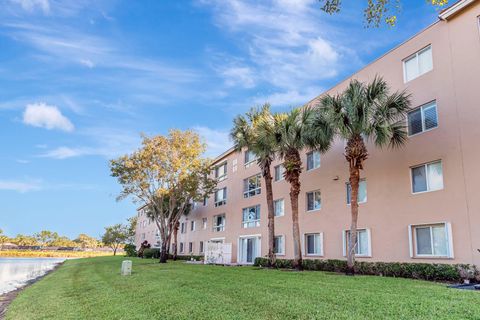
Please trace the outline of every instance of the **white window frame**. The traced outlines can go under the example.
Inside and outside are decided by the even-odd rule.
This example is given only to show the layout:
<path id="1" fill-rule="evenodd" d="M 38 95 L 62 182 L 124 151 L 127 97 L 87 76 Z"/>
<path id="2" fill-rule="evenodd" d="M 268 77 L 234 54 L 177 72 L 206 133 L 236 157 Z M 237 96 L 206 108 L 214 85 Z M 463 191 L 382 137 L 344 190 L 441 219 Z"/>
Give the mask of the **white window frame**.
<path id="1" fill-rule="evenodd" d="M 358 204 L 362 204 L 367 203 L 368 199 L 368 188 L 367 179 L 365 178 L 361 178 L 359 182 L 359 191 L 360 189 L 360 184 L 362 181 L 365 182 L 366 186 L 365 195 L 365 200 L 363 201 L 359 201 Z M 347 206 L 350 206 L 351 204 L 351 198 L 349 203 L 348 199 L 348 189 L 350 185 L 350 199 L 351 197 L 351 189 L 350 182 L 347 181 L 346 184 L 346 190 L 345 188 L 346 194 L 346 198 Z M 357 197 L 359 194 L 358 192 L 358 194 Z"/>
<path id="2" fill-rule="evenodd" d="M 225 161 L 220 164 L 216 166 L 215 167 L 215 177 L 219 182 L 224 180 L 226 179 L 228 175 L 227 176 L 228 170 L 228 161 Z M 218 175 L 218 168 L 225 166 L 224 172 L 222 175 Z"/>
<path id="3" fill-rule="evenodd" d="M 254 205 L 242 209 L 242 228 L 249 228 L 260 227 L 260 221 L 261 209 L 260 205 Z M 247 210 L 252 209 L 250 208 L 255 208 L 255 210 L 258 210 L 258 214 L 259 218 L 254 220 L 243 220 L 244 218 L 244 211 Z M 257 216 L 257 211 L 256 214 Z"/>
<path id="4" fill-rule="evenodd" d="M 215 207 L 220 207 L 218 206 L 226 205 L 227 199 L 227 187 L 224 187 L 216 190 L 214 195 Z M 223 195 L 223 199 L 221 200 L 217 200 L 217 192 L 220 192 L 218 191 L 222 191 Z"/>
<path id="5" fill-rule="evenodd" d="M 191 220 L 190 225 L 190 229 L 191 231 L 195 231 L 196 229 L 196 224 L 195 220 Z"/>
<path id="6" fill-rule="evenodd" d="M 324 237 L 323 232 L 305 232 L 303 236 L 303 240 L 304 256 L 311 257 L 323 257 L 324 255 L 324 247 L 323 249 L 324 243 Z M 320 243 L 319 248 L 319 253 L 308 253 L 308 247 L 307 236 L 310 235 L 319 235 L 319 239 Z"/>
<path id="7" fill-rule="evenodd" d="M 215 215 L 213 221 L 213 232 L 220 232 L 225 231 L 226 219 L 226 215 L 224 214 L 219 214 L 217 215 Z M 217 219 L 218 216 L 223 216 L 223 224 L 219 225 L 216 225 Z"/>
<path id="8" fill-rule="evenodd" d="M 284 176 L 285 169 L 283 165 L 284 164 L 280 164 L 274 167 L 274 181 L 276 182 L 281 181 L 285 179 Z M 279 179 L 277 179 L 277 169 L 279 172 Z M 283 168 L 283 170 L 280 169 Z"/>
<path id="9" fill-rule="evenodd" d="M 433 54 L 432 45 L 430 44 L 426 46 L 407 57 L 402 60 L 404 83 L 407 83 L 413 80 L 418 78 L 423 75 L 433 70 Z M 432 62 L 432 67 L 430 70 L 423 72 L 425 73 L 420 74 L 419 58 L 419 54 L 425 51 L 429 50 L 430 49 L 431 50 Z M 415 58 L 417 63 L 417 68 L 418 72 L 417 76 L 412 78 L 409 80 L 407 79 L 407 75 L 406 62 L 412 59 L 413 58 Z"/>
<path id="10" fill-rule="evenodd" d="M 261 240 L 261 234 L 255 234 L 251 235 L 241 235 L 238 237 L 237 244 L 237 249 L 238 247 L 237 254 L 237 261 L 241 261 L 242 250 L 241 249 L 241 240 L 247 238 L 257 239 L 256 253 L 256 257 L 260 257 L 262 256 L 261 251 L 262 251 Z M 247 265 L 251 265 L 255 262 L 254 261 L 251 263 L 242 263 Z"/>
<path id="11" fill-rule="evenodd" d="M 184 253 L 185 249 L 185 246 L 183 242 L 180 242 L 179 245 L 179 253 Z"/>
<path id="12" fill-rule="evenodd" d="M 277 235 L 273 238 L 281 238 L 281 247 L 276 249 L 280 249 L 278 253 L 273 253 L 277 256 L 285 256 L 285 235 L 281 234 L 283 235 Z"/>
<path id="13" fill-rule="evenodd" d="M 443 162 L 441 159 L 437 160 L 410 167 L 410 178 L 411 184 L 410 182 L 411 188 L 411 193 L 414 195 L 432 192 L 439 191 L 443 190 L 445 186 L 444 179 L 444 173 Z M 440 163 L 442 170 L 442 188 L 433 190 L 430 190 L 430 188 L 428 178 L 428 165 L 433 164 L 435 163 Z M 414 192 L 413 181 L 413 169 L 418 168 L 423 166 L 425 166 L 427 190 Z"/>
<path id="14" fill-rule="evenodd" d="M 367 253 L 365 254 L 355 254 L 355 257 L 363 257 L 368 258 L 372 257 L 372 247 L 371 234 L 371 230 L 368 228 L 357 228 L 357 243 L 358 241 L 358 233 L 362 231 L 366 231 L 367 233 L 368 244 L 367 249 Z M 342 236 L 343 242 L 343 256 L 347 257 L 347 250 L 348 250 L 347 246 L 348 242 L 347 235 L 349 231 L 349 229 L 344 229 L 343 232 Z"/>
<path id="15" fill-rule="evenodd" d="M 454 253 L 453 238 L 451 222 L 443 221 L 442 222 L 426 223 L 416 224 L 412 224 L 408 225 L 409 252 L 411 258 L 421 258 L 444 259 L 454 259 Z M 430 227 L 430 231 L 432 234 L 431 227 L 440 225 L 444 225 L 446 234 L 447 242 L 447 251 L 448 251 L 446 256 L 434 255 L 433 244 L 433 237 L 431 233 L 432 247 L 432 254 L 417 254 L 417 244 L 415 228 Z"/>
<path id="16" fill-rule="evenodd" d="M 274 216 L 276 217 L 280 217 L 285 215 L 285 203 L 284 198 L 282 198 L 274 200 Z M 284 202 L 283 203 L 283 210 L 281 214 L 277 215 L 276 210 L 276 203 L 280 201 Z"/>
<path id="17" fill-rule="evenodd" d="M 250 198 L 257 195 L 261 194 L 261 182 L 262 178 L 260 172 L 259 174 L 253 175 L 245 179 L 243 179 L 244 192 L 243 193 L 244 198 Z M 257 180 L 257 186 L 255 189 L 249 190 L 245 190 L 245 186 L 247 186 L 248 189 L 248 180 L 252 178 L 256 178 Z"/>
<path id="18" fill-rule="evenodd" d="M 185 222 L 181 222 L 180 229 L 181 227 L 181 234 L 185 234 L 187 231 L 187 226 Z"/>
<path id="19" fill-rule="evenodd" d="M 258 157 L 252 152 L 250 150 L 246 150 L 244 154 L 244 165 L 246 168 L 250 166 L 256 161 Z M 254 156 L 254 158 L 248 161 L 247 161 L 246 157 L 247 158 L 246 154 L 248 153 L 252 153 Z"/>
<path id="20" fill-rule="evenodd" d="M 317 169 L 321 167 L 321 154 L 319 151 L 315 150 L 311 151 L 306 154 L 307 169 L 307 172 Z M 318 154 L 318 166 L 315 167 L 315 162 L 313 160 L 313 164 L 314 166 L 312 168 L 308 168 L 308 160 L 309 156 L 315 157 L 316 154 Z"/>
<path id="21" fill-rule="evenodd" d="M 306 203 L 306 212 L 313 212 L 321 210 L 322 204 L 321 198 L 321 194 L 320 190 L 314 190 L 305 193 L 306 199 L 305 197 Z M 310 209 L 309 211 L 308 206 L 308 194 L 313 193 L 314 199 L 314 203 L 315 201 L 315 193 L 317 193 L 318 192 L 320 196 L 320 207 L 318 208 Z"/>
<path id="22" fill-rule="evenodd" d="M 193 242 L 189 242 L 188 245 L 189 246 L 188 249 L 189 252 L 187 253 L 191 253 L 190 254 L 194 252 L 194 244 Z"/>
<path id="23" fill-rule="evenodd" d="M 203 230 L 206 230 L 208 227 L 208 218 L 204 217 L 203 219 L 202 217 L 202 226 Z"/>
<path id="24" fill-rule="evenodd" d="M 204 241 L 199 241 L 199 252 L 200 254 L 204 253 L 205 249 L 205 245 Z"/>
<path id="25" fill-rule="evenodd" d="M 408 137 L 413 137 L 433 130 L 438 128 L 439 127 L 438 106 L 436 100 L 432 100 L 432 101 L 426 103 L 416 108 L 409 111 L 406 118 L 406 124 L 408 133 Z M 413 112 L 414 112 L 420 109 L 422 111 L 421 112 L 422 131 L 411 135 L 408 129 L 409 127 L 409 120 L 408 115 Z M 425 128 L 425 122 L 424 109 L 427 109 L 432 107 L 433 106 L 434 106 L 436 114 L 437 121 L 437 125 L 435 127 L 428 129 Z"/>

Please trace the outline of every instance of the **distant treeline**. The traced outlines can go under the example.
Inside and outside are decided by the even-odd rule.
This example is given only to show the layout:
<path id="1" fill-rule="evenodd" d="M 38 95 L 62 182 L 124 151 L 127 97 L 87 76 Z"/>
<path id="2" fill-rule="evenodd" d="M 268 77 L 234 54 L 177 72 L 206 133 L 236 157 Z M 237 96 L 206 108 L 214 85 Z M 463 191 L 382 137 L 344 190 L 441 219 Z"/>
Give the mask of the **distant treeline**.
<path id="1" fill-rule="evenodd" d="M 103 247 L 103 243 L 99 240 L 85 234 L 79 234 L 78 237 L 73 240 L 65 236 L 61 236 L 56 232 L 45 230 L 39 232 L 32 235 L 27 235 L 19 234 L 14 237 L 9 237 L 3 234 L 2 228 L 0 230 L 0 248 L 16 247 L 20 249 L 40 249 L 48 247 L 54 247 L 58 249 L 73 250 L 73 248 L 92 249 Z"/>

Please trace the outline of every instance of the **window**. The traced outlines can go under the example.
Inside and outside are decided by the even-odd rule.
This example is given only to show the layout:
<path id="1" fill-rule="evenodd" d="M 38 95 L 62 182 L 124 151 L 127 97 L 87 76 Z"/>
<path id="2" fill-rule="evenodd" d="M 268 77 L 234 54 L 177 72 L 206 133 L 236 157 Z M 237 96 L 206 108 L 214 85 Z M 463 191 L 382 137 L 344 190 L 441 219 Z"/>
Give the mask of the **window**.
<path id="1" fill-rule="evenodd" d="M 443 189 L 443 173 L 442 164 L 440 160 L 435 162 L 429 163 L 415 167 L 411 168 L 412 182 L 412 187 L 413 193 L 425 192 L 430 191 L 434 191 Z"/>
<path id="2" fill-rule="evenodd" d="M 411 226 L 413 233 L 414 239 L 413 239 L 415 251 L 415 256 L 420 257 L 424 256 L 427 257 L 453 257 L 451 242 L 451 227 L 449 223 L 438 223 L 440 224 L 425 225 Z"/>
<path id="3" fill-rule="evenodd" d="M 243 228 L 247 228 L 256 227 L 260 226 L 260 205 L 256 205 L 248 208 L 244 208 L 243 210 L 242 219 L 242 224 Z"/>
<path id="4" fill-rule="evenodd" d="M 225 162 L 215 167 L 215 178 L 219 181 L 221 181 L 227 178 L 227 162 Z"/>
<path id="5" fill-rule="evenodd" d="M 412 80 L 420 76 L 433 69 L 432 54 L 432 50 L 430 45 L 407 58 L 403 61 L 404 71 L 404 81 L 407 82 Z"/>
<path id="6" fill-rule="evenodd" d="M 189 253 L 192 253 L 193 251 L 193 242 L 189 242 Z"/>
<path id="7" fill-rule="evenodd" d="M 244 162 L 245 166 L 248 166 L 256 160 L 256 156 L 252 151 L 248 150 L 246 150 L 244 156 Z"/>
<path id="8" fill-rule="evenodd" d="M 277 255 L 285 255 L 285 246 L 284 237 L 283 235 L 281 236 L 275 236 L 274 239 L 274 253 Z"/>
<path id="9" fill-rule="evenodd" d="M 408 113 L 408 134 L 411 136 L 419 133 L 428 131 L 438 126 L 436 101 L 433 101 L 412 111 Z"/>
<path id="10" fill-rule="evenodd" d="M 182 222 L 181 225 L 181 233 L 186 233 L 186 229 L 187 229 L 186 223 Z"/>
<path id="11" fill-rule="evenodd" d="M 308 153 L 307 154 L 307 171 L 315 169 L 320 167 L 320 152 L 318 151 L 313 151 Z"/>
<path id="12" fill-rule="evenodd" d="M 202 221 L 203 229 L 207 229 L 207 218 L 202 218 Z"/>
<path id="13" fill-rule="evenodd" d="M 195 221 L 191 221 L 191 231 L 195 231 Z"/>
<path id="14" fill-rule="evenodd" d="M 276 217 L 285 215 L 284 214 L 284 199 L 279 199 L 274 201 L 274 214 Z"/>
<path id="15" fill-rule="evenodd" d="M 261 193 L 261 176 L 262 175 L 258 174 L 257 175 L 244 179 L 244 198 L 252 197 Z"/>
<path id="16" fill-rule="evenodd" d="M 185 243 L 181 242 L 180 241 L 179 248 L 180 253 L 184 253 L 184 244 Z"/>
<path id="17" fill-rule="evenodd" d="M 307 192 L 306 196 L 307 200 L 307 211 L 311 211 L 318 210 L 321 208 L 321 204 L 320 191 L 314 191 L 310 192 Z"/>
<path id="18" fill-rule="evenodd" d="M 225 227 L 225 215 L 221 214 L 223 215 L 220 215 L 214 216 L 214 222 L 213 231 L 216 232 L 224 231 Z"/>
<path id="19" fill-rule="evenodd" d="M 363 203 L 367 202 L 367 183 L 365 179 L 361 179 L 359 183 L 358 197 L 358 203 Z M 350 183 L 346 183 L 346 196 L 347 204 L 350 205 L 351 203 L 351 188 Z"/>
<path id="20" fill-rule="evenodd" d="M 227 188 L 225 187 L 223 188 L 215 191 L 215 207 L 216 207 L 227 204 L 226 203 L 227 195 Z"/>
<path id="21" fill-rule="evenodd" d="M 203 206 L 207 206 L 208 202 L 208 198 L 206 197 L 204 197 L 203 200 Z"/>
<path id="22" fill-rule="evenodd" d="M 371 256 L 370 235 L 370 230 L 368 229 L 358 229 L 357 232 L 357 242 L 355 246 L 355 255 L 358 256 Z M 350 240 L 350 232 L 351 231 L 347 230 L 344 233 L 344 255 L 345 257 L 347 252 Z"/>
<path id="23" fill-rule="evenodd" d="M 274 167 L 274 179 L 275 181 L 279 181 L 284 180 L 284 175 L 285 169 L 283 165 L 284 164 L 281 164 Z"/>
<path id="24" fill-rule="evenodd" d="M 323 255 L 322 249 L 323 243 L 322 238 L 322 234 L 318 233 L 313 233 L 309 234 L 305 234 L 305 251 L 307 255 Z"/>
<path id="25" fill-rule="evenodd" d="M 205 242 L 201 241 L 199 243 L 199 252 L 202 253 L 204 252 L 204 243 Z"/>

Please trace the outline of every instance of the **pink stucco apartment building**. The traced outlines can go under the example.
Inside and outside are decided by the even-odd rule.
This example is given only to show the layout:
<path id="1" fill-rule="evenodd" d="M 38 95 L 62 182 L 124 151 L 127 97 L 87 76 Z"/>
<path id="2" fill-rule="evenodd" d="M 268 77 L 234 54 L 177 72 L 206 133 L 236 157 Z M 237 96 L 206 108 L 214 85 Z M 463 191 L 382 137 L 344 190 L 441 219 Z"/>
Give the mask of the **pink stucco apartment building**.
<path id="1" fill-rule="evenodd" d="M 369 144 L 370 157 L 365 163 L 360 190 L 359 242 L 356 250 L 358 261 L 453 263 L 467 263 L 480 265 L 480 130 L 480 1 L 461 0 L 440 14 L 439 20 L 326 92 L 333 94 L 342 91 L 351 79 L 369 81 L 377 74 L 383 76 L 394 90 L 407 90 L 411 93 L 414 110 L 408 115 L 409 140 L 405 148 L 398 150 L 380 150 Z M 215 159 L 214 173 L 219 180 L 217 192 L 202 203 L 196 203 L 193 212 L 187 217 L 182 218 L 178 237 L 180 255 L 202 255 L 208 242 L 232 243 L 232 263 L 251 264 L 255 257 L 267 255 L 267 213 L 265 196 L 259 169 L 254 156 L 246 150 L 240 153 L 228 150 Z M 302 192 L 300 196 L 299 215 L 304 258 L 345 259 L 346 233 L 350 223 L 348 168 L 343 156 L 344 142 L 340 141 L 327 153 L 322 155 L 308 149 L 301 153 L 304 169 L 301 175 Z M 277 257 L 282 258 L 293 258 L 292 227 L 289 196 L 289 184 L 283 179 L 281 161 L 276 161 L 273 166 Z M 155 245 L 160 241 L 155 226 L 140 209 L 137 230 L 137 245 L 145 239 Z M 314 106 L 318 98 L 307 103 Z"/>

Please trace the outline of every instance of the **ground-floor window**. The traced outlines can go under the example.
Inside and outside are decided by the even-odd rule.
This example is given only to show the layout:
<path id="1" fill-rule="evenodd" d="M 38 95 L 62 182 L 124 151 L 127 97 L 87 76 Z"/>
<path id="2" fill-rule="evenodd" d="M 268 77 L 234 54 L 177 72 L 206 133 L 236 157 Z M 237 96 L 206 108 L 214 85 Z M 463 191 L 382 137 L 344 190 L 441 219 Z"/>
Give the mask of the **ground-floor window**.
<path id="1" fill-rule="evenodd" d="M 371 257 L 371 245 L 370 240 L 371 238 L 369 229 L 357 229 L 357 240 L 355 246 L 355 256 L 364 256 Z M 345 257 L 348 250 L 350 239 L 350 231 L 346 230 L 343 235 L 344 241 L 344 255 Z"/>
<path id="2" fill-rule="evenodd" d="M 199 243 L 199 252 L 202 253 L 204 252 L 204 243 L 205 242 L 201 241 Z"/>
<path id="3" fill-rule="evenodd" d="M 189 242 L 189 253 L 193 253 L 193 242 Z"/>
<path id="4" fill-rule="evenodd" d="M 260 240 L 259 236 L 247 236 L 239 238 L 238 257 L 239 263 L 248 264 L 253 264 L 256 257 L 260 257 Z"/>
<path id="5" fill-rule="evenodd" d="M 412 254 L 416 257 L 440 257 L 449 258 L 453 257 L 453 250 L 451 232 L 451 227 L 449 223 L 437 223 L 439 224 L 421 225 L 416 225 L 410 226 L 410 240 L 414 249 Z"/>
<path id="6" fill-rule="evenodd" d="M 314 255 L 319 256 L 323 255 L 323 248 L 322 234 L 320 233 L 307 233 L 309 234 L 305 234 L 305 249 L 306 255 Z"/>
<path id="7" fill-rule="evenodd" d="M 282 235 L 278 236 L 275 236 L 274 239 L 274 253 L 277 255 L 285 255 L 285 237 Z"/>
<path id="8" fill-rule="evenodd" d="M 181 242 L 179 244 L 179 251 L 180 253 L 184 253 L 184 244 L 185 243 Z"/>

